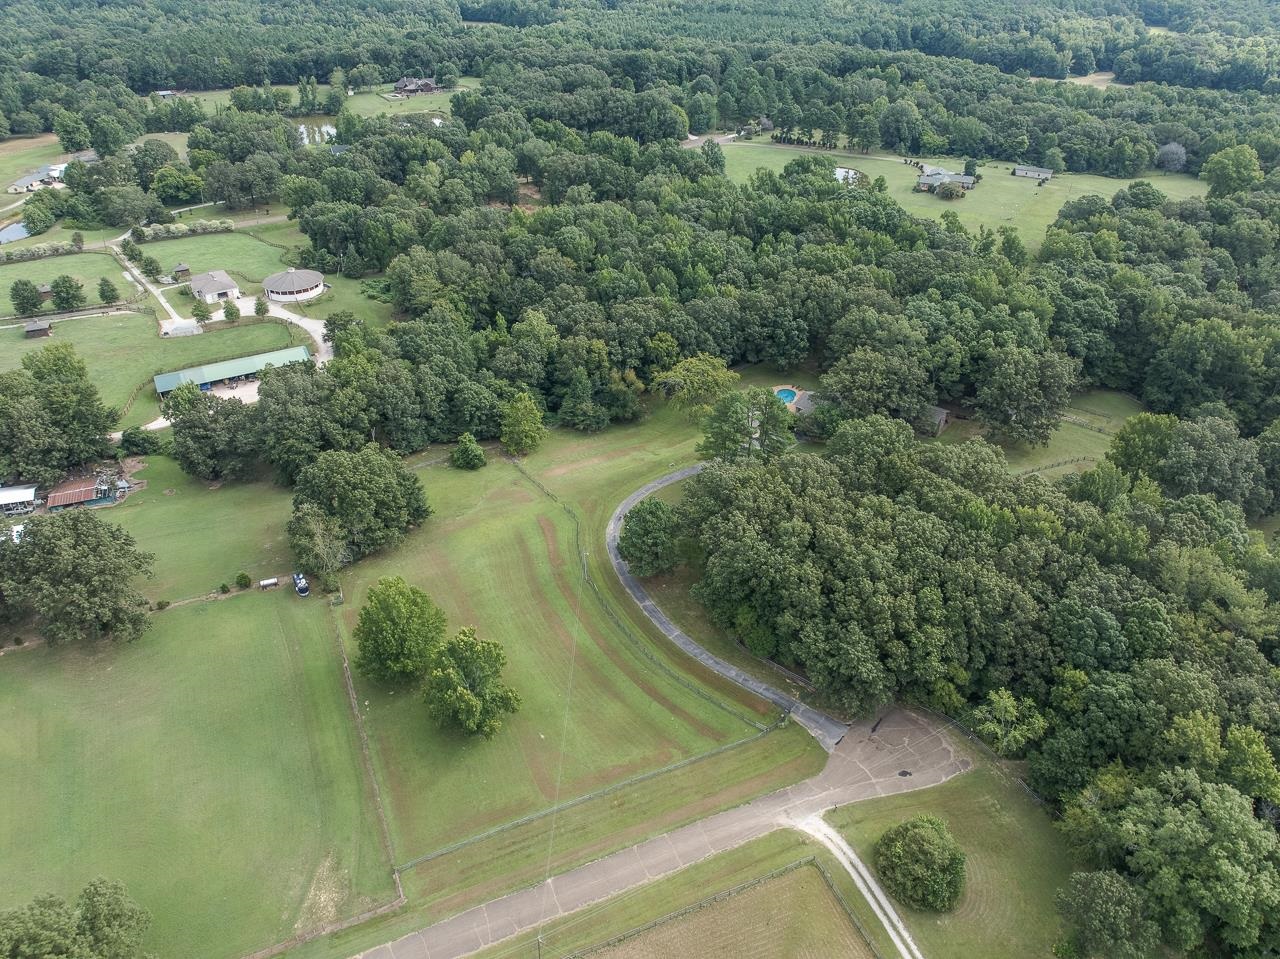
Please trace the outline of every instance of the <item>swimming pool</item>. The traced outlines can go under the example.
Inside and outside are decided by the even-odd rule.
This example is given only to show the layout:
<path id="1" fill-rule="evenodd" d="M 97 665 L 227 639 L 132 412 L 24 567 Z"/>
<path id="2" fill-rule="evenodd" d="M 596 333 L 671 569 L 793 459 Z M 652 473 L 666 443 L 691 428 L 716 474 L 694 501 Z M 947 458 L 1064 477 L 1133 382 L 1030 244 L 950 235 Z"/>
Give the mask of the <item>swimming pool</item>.
<path id="1" fill-rule="evenodd" d="M 778 388 L 773 392 L 786 404 L 791 404 L 795 399 L 797 394 L 794 389 L 786 388 Z"/>

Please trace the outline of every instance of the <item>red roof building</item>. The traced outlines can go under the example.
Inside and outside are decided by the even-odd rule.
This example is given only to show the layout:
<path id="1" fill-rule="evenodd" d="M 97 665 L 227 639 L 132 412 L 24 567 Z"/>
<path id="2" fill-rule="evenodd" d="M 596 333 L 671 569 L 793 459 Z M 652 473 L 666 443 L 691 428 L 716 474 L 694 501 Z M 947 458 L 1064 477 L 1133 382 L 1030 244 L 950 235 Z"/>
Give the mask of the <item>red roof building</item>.
<path id="1" fill-rule="evenodd" d="M 47 508 L 55 508 L 69 506 L 92 501 L 98 498 L 98 483 L 95 477 L 87 477 L 78 479 L 68 480 L 54 488 L 48 495 L 46 501 Z"/>

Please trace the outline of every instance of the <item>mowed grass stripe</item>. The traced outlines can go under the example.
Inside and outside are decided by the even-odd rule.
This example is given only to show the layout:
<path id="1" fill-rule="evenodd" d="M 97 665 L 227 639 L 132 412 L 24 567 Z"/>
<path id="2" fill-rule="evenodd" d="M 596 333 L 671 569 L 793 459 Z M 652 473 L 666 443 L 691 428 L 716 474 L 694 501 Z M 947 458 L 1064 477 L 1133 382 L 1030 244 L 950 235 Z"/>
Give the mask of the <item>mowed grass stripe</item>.
<path id="1" fill-rule="evenodd" d="M 37 648 L 5 657 L 0 675 L 0 702 L 6 771 L 0 797 L 13 814 L 0 823 L 6 882 L 0 906 L 13 906 L 45 890 L 68 896 L 97 874 L 121 879 L 156 918 L 147 945 L 158 954 L 219 957 L 252 951 L 293 935 L 295 922 L 337 919 L 393 896 L 359 762 L 325 609 L 283 593 L 236 596 L 223 601 L 172 609 L 156 617 L 153 630 L 135 644 Z"/>
<path id="2" fill-rule="evenodd" d="M 383 575 L 400 575 L 427 591 L 447 611 L 451 632 L 467 624 L 503 644 L 510 661 L 506 679 L 520 692 L 524 705 L 500 735 L 488 743 L 434 727 L 416 689 L 392 689 L 356 679 L 380 776 L 386 784 L 396 858 L 402 862 L 570 798 L 751 734 L 754 730 L 639 660 L 581 582 L 571 520 L 560 507 L 522 479 L 510 465 L 497 460 L 475 475 L 436 465 L 419 472 L 437 513 L 395 553 L 360 564 L 351 571 L 342 619 L 348 638 L 367 588 Z"/>

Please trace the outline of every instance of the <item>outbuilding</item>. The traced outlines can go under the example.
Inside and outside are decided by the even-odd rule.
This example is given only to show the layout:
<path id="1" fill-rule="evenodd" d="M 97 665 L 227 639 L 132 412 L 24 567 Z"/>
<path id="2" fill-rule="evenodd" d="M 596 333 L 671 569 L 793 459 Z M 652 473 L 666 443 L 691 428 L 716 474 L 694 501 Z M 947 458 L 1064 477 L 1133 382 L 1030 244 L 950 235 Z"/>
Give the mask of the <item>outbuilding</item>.
<path id="1" fill-rule="evenodd" d="M 936 406 L 930 406 L 925 410 L 922 419 L 927 428 L 927 432 L 934 436 L 938 436 L 946 429 L 950 422 L 949 411 L 944 408 Z"/>
<path id="2" fill-rule="evenodd" d="M 42 302 L 46 302 L 50 300 L 52 296 L 51 284 L 41 284 L 37 286 L 37 290 L 40 296 Z"/>
<path id="3" fill-rule="evenodd" d="M 212 304 L 239 297 L 240 293 L 238 285 L 224 270 L 214 270 L 191 277 L 189 286 L 193 296 L 197 299 L 207 304 Z"/>
<path id="4" fill-rule="evenodd" d="M 33 511 L 36 503 L 36 486 L 16 486 L 14 487 L 0 488 L 0 513 L 7 516 L 27 514 Z"/>
<path id="5" fill-rule="evenodd" d="M 1053 175 L 1053 171 L 1049 169 L 1045 168 L 1029 166 L 1015 166 L 1012 171 L 1012 175 L 1020 177 L 1032 178 L 1043 181 L 1051 179 Z"/>
<path id="6" fill-rule="evenodd" d="M 178 281 L 184 281 L 190 279 L 190 268 L 188 264 L 184 263 L 179 263 L 174 268 L 172 274 L 174 279 Z"/>
<path id="7" fill-rule="evenodd" d="M 108 500 L 113 498 L 109 485 L 103 480 L 93 476 L 83 478 L 68 480 L 55 487 L 46 498 L 47 507 L 52 510 L 90 503 L 96 500 Z"/>
<path id="8" fill-rule="evenodd" d="M 301 302 L 320 296 L 326 289 L 323 274 L 315 270 L 291 268 L 267 277 L 263 282 L 264 291 L 269 299 L 278 302 Z"/>
<path id="9" fill-rule="evenodd" d="M 51 336 L 52 328 L 51 323 L 46 320 L 38 320 L 29 322 L 24 325 L 24 334 L 26 338 L 36 338 Z"/>
<path id="10" fill-rule="evenodd" d="M 186 383 L 194 383 L 202 390 L 209 390 L 216 384 L 230 381 L 243 380 L 255 376 L 268 366 L 282 366 L 295 362 L 304 362 L 310 359 L 310 351 L 304 346 L 296 346 L 283 349 L 200 366 L 155 376 L 153 381 L 157 394 L 162 398 L 179 386 Z"/>

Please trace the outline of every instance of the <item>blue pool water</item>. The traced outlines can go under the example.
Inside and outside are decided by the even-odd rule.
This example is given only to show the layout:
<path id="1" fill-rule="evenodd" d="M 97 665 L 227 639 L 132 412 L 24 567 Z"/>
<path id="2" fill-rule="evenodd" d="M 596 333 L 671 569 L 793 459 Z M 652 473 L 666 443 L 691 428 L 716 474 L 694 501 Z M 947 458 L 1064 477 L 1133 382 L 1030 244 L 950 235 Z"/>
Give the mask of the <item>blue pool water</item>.
<path id="1" fill-rule="evenodd" d="M 789 404 L 795 400 L 797 394 L 795 390 L 787 388 L 775 389 L 775 393 L 784 403 Z"/>

